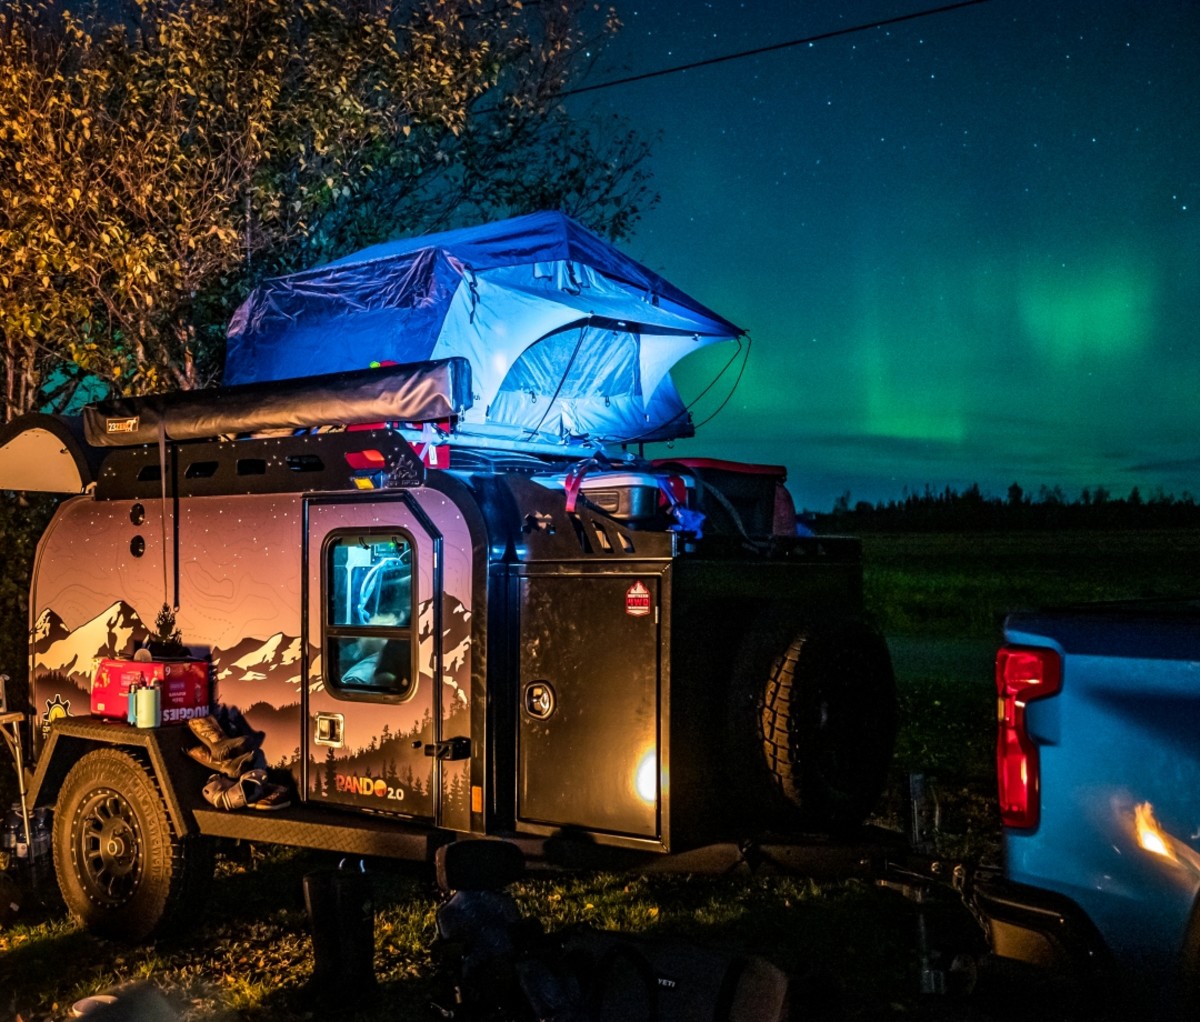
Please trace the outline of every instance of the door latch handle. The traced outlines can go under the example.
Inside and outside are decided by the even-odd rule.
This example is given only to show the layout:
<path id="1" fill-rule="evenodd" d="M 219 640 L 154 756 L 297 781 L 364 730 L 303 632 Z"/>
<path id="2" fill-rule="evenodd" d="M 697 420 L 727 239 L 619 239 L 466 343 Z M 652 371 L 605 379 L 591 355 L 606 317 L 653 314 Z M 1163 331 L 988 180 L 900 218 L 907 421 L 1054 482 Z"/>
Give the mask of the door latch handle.
<path id="1" fill-rule="evenodd" d="M 525 685 L 522 701 L 525 712 L 531 717 L 539 721 L 548 719 L 556 709 L 557 699 L 554 688 L 548 681 L 535 681 Z"/>
<path id="2" fill-rule="evenodd" d="M 424 752 L 425 756 L 447 761 L 462 760 L 470 757 L 471 747 L 471 739 L 463 736 L 457 736 L 448 739 L 424 745 Z"/>
<path id="3" fill-rule="evenodd" d="M 343 747 L 345 736 L 345 719 L 342 713 L 318 713 L 316 717 L 316 727 L 313 744 L 339 748 Z"/>

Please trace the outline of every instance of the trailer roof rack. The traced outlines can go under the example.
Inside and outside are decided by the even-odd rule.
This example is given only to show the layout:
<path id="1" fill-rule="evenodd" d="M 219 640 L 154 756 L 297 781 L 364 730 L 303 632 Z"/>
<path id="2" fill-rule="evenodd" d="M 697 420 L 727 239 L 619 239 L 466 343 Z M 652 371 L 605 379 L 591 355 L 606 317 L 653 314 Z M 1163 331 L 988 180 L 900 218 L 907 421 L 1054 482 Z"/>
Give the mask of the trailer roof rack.
<path id="1" fill-rule="evenodd" d="M 100 469 L 95 492 L 97 499 L 154 499 L 163 495 L 162 464 L 165 455 L 167 474 L 166 492 L 172 496 L 189 496 L 365 490 L 419 486 L 425 481 L 425 467 L 410 445 L 397 431 L 386 428 L 231 440 L 206 440 L 170 445 L 161 453 L 157 444 L 111 450 Z"/>

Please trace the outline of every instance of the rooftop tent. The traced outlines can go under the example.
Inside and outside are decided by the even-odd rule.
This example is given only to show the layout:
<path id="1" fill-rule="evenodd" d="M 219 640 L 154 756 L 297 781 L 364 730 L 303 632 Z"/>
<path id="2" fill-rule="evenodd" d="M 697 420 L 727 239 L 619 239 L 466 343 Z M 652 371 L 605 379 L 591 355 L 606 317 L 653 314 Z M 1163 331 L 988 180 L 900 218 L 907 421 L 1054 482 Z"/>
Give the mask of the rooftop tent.
<path id="1" fill-rule="evenodd" d="M 543 212 L 490 224 L 376 245 L 319 268 L 264 282 L 236 312 L 229 327 L 224 383 L 241 384 L 357 369 L 379 362 L 409 363 L 460 356 L 470 361 L 474 404 L 459 417 L 458 432 L 467 441 L 544 442 L 659 440 L 691 435 L 691 423 L 668 373 L 677 360 L 709 343 L 736 338 L 742 331 L 562 214 Z"/>

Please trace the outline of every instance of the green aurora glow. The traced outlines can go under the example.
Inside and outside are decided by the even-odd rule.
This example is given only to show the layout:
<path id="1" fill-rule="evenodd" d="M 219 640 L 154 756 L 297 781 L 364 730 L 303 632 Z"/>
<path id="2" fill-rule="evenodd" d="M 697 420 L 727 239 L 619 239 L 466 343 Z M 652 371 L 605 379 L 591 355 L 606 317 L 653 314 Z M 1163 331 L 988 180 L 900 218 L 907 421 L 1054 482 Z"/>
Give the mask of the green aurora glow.
<path id="1" fill-rule="evenodd" d="M 587 103 L 601 113 L 622 112 L 647 131 L 661 131 L 653 165 L 662 200 L 625 249 L 749 332 L 754 345 L 741 385 L 726 410 L 675 451 L 785 464 L 798 505 L 824 510 L 846 489 L 857 499 L 890 499 L 909 489 L 979 486 L 1000 495 L 1016 480 L 1028 491 L 1060 484 L 1072 498 L 1085 486 L 1200 495 L 1197 406 L 1200 390 L 1195 304 L 1200 289 L 1200 6 L 1190 0 L 1118 2 L 994 0 L 953 13 L 594 93 Z M 593 79 L 670 66 L 905 13 L 924 5 L 878 2 L 780 5 L 773 0 L 687 4 L 635 0 L 620 7 L 627 28 Z M 699 392 L 730 353 L 719 348 L 688 359 L 674 374 L 685 397 Z M 716 407 L 711 396 L 694 409 L 700 421 Z"/>

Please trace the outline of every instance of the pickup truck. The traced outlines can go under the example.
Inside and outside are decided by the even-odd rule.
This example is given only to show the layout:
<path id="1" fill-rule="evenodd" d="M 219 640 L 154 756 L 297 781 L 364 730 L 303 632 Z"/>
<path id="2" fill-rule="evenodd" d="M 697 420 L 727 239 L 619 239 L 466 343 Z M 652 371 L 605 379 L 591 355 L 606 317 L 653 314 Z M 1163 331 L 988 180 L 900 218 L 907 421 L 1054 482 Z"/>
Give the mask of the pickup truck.
<path id="1" fill-rule="evenodd" d="M 1005 855 L 1002 879 L 979 883 L 973 896 L 996 956 L 1051 968 L 1101 991 L 1108 1004 L 1138 1002 L 1145 1017 L 1197 1017 L 1200 965 L 1200 624 L 1200 600 L 1136 600 L 1009 614 L 995 665 L 998 697 L 997 773 Z"/>

